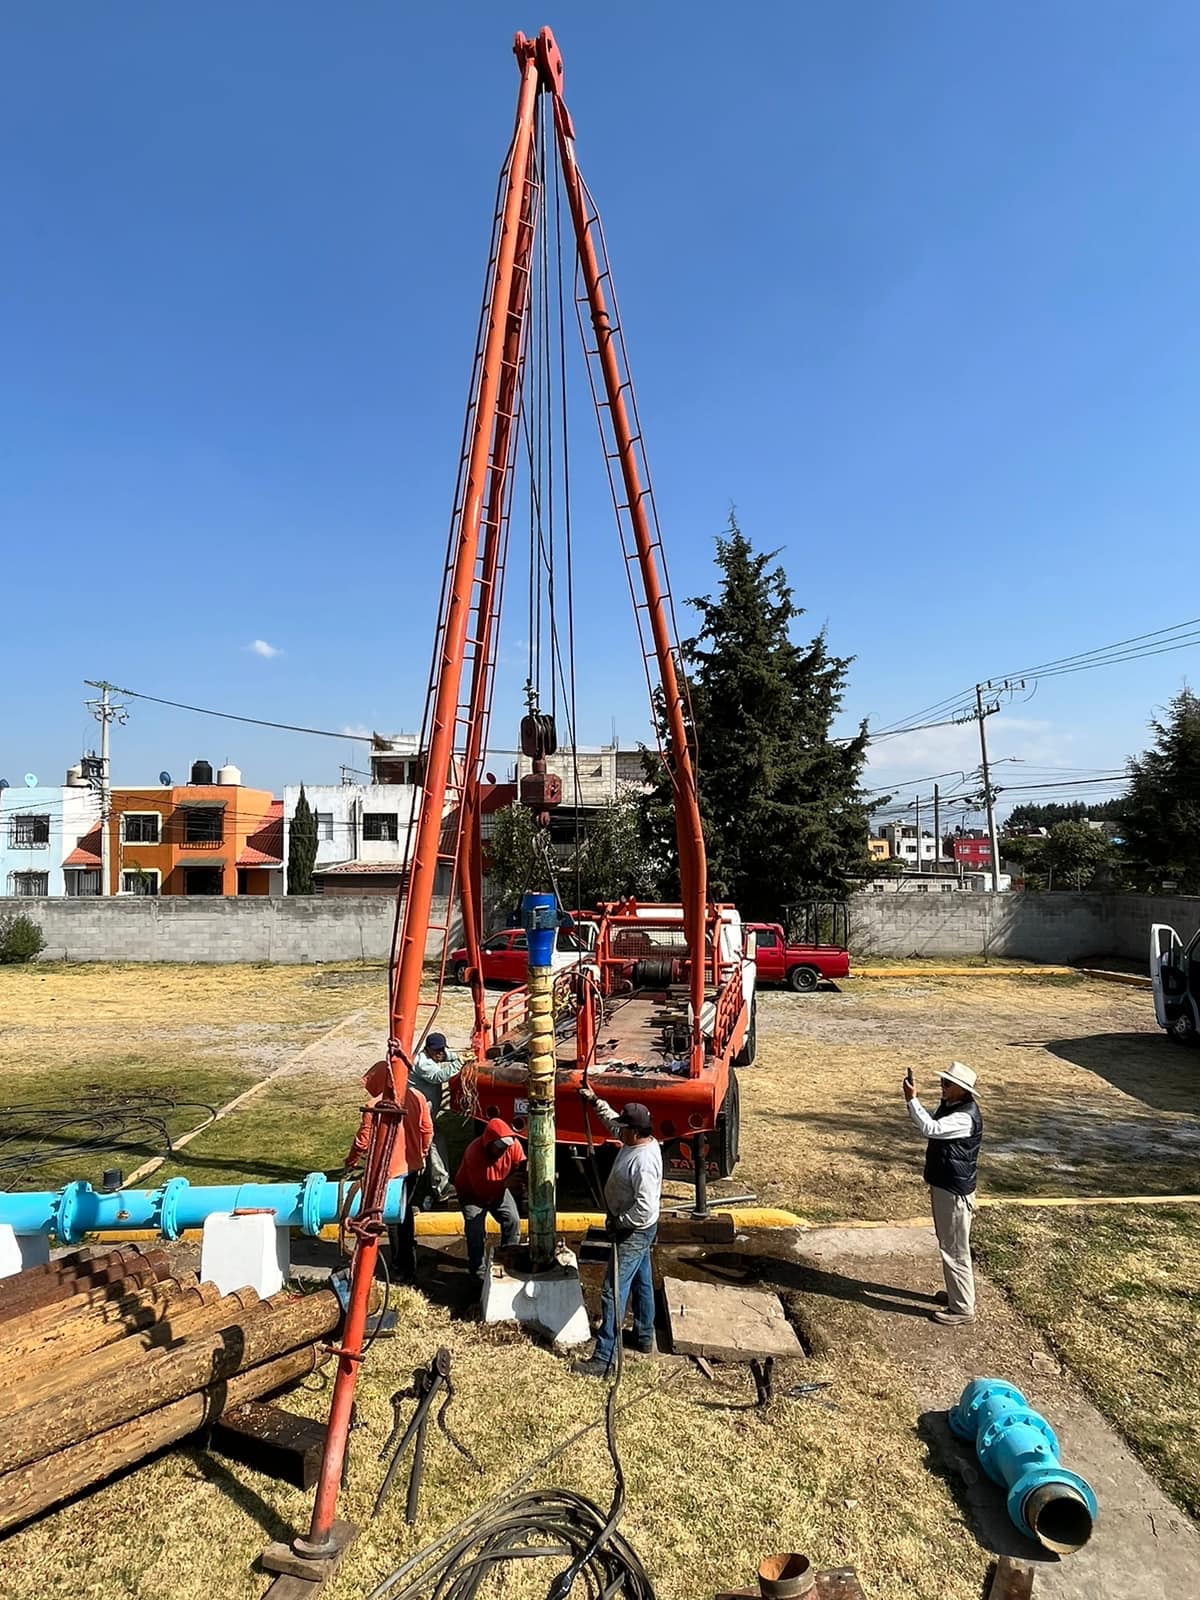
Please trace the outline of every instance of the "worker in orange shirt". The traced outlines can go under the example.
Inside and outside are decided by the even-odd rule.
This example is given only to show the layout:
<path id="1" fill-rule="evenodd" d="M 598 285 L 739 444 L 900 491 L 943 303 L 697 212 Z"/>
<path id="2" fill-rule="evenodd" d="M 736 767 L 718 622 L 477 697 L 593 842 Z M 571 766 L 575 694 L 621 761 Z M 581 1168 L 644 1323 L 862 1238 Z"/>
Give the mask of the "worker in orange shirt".
<path id="1" fill-rule="evenodd" d="M 416 1090 L 408 1088 L 405 1094 L 400 1134 L 402 1155 L 399 1171 L 405 1175 L 405 1200 L 403 1220 L 397 1225 L 388 1226 L 392 1281 L 413 1284 L 417 1282 L 413 1194 L 435 1135 L 428 1100 Z M 360 1124 L 345 1161 L 345 1169 L 348 1175 L 362 1166 L 368 1146 L 371 1120 L 365 1107 Z M 379 1102 L 388 1086 L 389 1070 L 387 1060 L 379 1060 L 363 1076 L 362 1081 L 368 1097 L 368 1108 Z"/>

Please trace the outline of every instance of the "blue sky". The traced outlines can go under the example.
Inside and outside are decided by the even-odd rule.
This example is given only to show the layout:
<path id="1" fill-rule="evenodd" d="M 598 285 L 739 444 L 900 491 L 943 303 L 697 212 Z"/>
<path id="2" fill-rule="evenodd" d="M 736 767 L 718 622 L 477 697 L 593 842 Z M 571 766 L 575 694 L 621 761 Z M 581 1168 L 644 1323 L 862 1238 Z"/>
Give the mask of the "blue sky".
<path id="1" fill-rule="evenodd" d="M 0 523 L 6 552 L 0 774 L 54 780 L 91 737 L 81 680 L 99 676 L 169 698 L 336 729 L 419 725 L 495 181 L 517 89 L 511 31 L 557 28 L 582 165 L 606 223 L 677 596 L 709 589 L 713 543 L 732 502 L 753 541 L 779 547 L 798 597 L 838 651 L 855 656 L 846 714 L 890 722 L 990 675 L 1176 622 L 1193 611 L 1200 324 L 1195 79 L 1200 10 L 1188 4 L 746 6 L 623 4 L 528 13 L 487 3 L 421 10 L 386 3 L 126 4 L 9 8 L 0 53 L 1 259 Z M 992 722 L 994 751 L 1054 774 L 1118 766 L 1188 670 L 1189 651 L 1054 681 Z M 642 737 L 645 694 L 590 417 L 574 406 L 582 738 Z M 137 703 L 113 743 L 116 782 L 151 781 L 199 756 L 239 762 L 248 782 L 329 781 L 354 746 L 242 729 Z M 877 783 L 974 764 L 973 730 L 952 728 L 881 745 Z M 526 633 L 516 580 L 496 704 L 494 743 L 513 742 Z"/>

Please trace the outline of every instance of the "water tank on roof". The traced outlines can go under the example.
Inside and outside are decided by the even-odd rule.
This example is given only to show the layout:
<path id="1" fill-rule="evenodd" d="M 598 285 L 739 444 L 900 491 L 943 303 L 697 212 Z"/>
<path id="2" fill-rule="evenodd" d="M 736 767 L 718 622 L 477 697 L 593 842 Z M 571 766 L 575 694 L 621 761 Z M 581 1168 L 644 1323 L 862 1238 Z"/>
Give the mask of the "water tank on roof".
<path id="1" fill-rule="evenodd" d="M 192 764 L 190 780 L 193 785 L 211 785 L 213 781 L 213 769 L 210 763 L 204 760 L 197 760 Z"/>
<path id="2" fill-rule="evenodd" d="M 81 763 L 66 769 L 65 782 L 65 787 L 89 787 L 87 781 L 84 777 Z"/>
<path id="3" fill-rule="evenodd" d="M 217 771 L 217 783 L 221 785 L 240 786 L 242 782 L 242 772 L 237 766 L 230 764 L 225 764 Z"/>

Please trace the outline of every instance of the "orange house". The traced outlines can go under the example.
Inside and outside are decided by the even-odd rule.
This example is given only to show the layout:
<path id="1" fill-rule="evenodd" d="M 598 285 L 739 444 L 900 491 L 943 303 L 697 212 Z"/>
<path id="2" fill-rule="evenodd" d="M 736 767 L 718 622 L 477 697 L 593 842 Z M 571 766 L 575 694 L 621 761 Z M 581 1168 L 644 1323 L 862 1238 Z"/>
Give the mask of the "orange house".
<path id="1" fill-rule="evenodd" d="M 221 781 L 152 788 L 113 788 L 109 823 L 109 893 L 120 895 L 266 895 L 283 890 L 279 874 L 282 867 L 282 804 L 267 791 L 247 788 L 237 782 Z M 236 768 L 222 768 L 220 776 L 237 774 Z"/>

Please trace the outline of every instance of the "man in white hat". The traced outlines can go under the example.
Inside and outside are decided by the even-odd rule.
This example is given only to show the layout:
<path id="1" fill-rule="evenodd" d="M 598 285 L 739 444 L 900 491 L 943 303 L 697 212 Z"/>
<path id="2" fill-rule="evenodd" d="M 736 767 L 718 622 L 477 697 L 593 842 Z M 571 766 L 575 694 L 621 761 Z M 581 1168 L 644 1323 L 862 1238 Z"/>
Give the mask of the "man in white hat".
<path id="1" fill-rule="evenodd" d="M 975 1204 L 978 1153 L 982 1142 L 983 1125 L 976 1099 L 976 1073 L 956 1060 L 940 1075 L 941 1101 L 931 1115 L 918 1100 L 910 1069 L 902 1085 L 910 1119 L 928 1141 L 923 1176 L 930 1189 L 935 1230 L 942 1257 L 945 1283 L 944 1308 L 930 1314 L 936 1323 L 953 1326 L 970 1322 L 975 1316 L 975 1293 L 970 1247 L 970 1233 Z"/>

